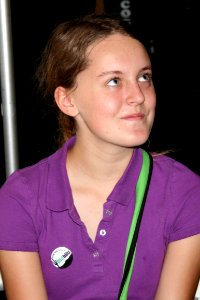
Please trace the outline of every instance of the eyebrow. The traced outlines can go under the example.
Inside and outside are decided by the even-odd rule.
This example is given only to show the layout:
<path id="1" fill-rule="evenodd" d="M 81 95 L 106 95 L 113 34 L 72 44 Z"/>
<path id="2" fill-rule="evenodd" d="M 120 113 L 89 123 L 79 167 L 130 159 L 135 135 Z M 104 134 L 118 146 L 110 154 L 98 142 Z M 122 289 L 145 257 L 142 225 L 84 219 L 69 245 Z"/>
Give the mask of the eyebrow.
<path id="1" fill-rule="evenodd" d="M 99 74 L 97 77 L 100 77 L 108 75 L 115 75 L 113 74 L 117 75 L 116 74 L 120 75 L 124 72 L 122 72 L 118 70 L 113 70 L 109 71 L 105 71 Z"/>
<path id="2" fill-rule="evenodd" d="M 108 71 L 105 71 L 100 73 L 97 77 L 100 77 L 108 75 L 119 75 L 123 74 L 123 72 L 118 70 L 112 70 Z M 150 72 L 152 69 L 152 67 L 151 66 L 147 66 L 143 68 L 139 71 L 141 72 L 149 70 Z"/>

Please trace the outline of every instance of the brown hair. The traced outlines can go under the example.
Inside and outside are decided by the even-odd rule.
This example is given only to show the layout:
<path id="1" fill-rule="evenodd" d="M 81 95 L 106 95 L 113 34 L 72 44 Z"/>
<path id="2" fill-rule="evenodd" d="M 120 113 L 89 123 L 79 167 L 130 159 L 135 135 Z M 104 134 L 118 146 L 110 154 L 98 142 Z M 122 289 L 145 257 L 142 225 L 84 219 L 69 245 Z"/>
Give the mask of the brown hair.
<path id="1" fill-rule="evenodd" d="M 59 24 L 53 31 L 41 57 L 41 61 L 36 73 L 39 88 L 42 92 L 44 97 L 49 99 L 53 105 L 54 102 L 54 91 L 58 86 L 62 86 L 66 88 L 71 88 L 75 87 L 77 75 L 87 67 L 88 63 L 86 53 L 88 48 L 92 43 L 105 38 L 115 33 L 132 36 L 132 34 L 125 27 L 121 20 L 112 17 L 112 18 L 105 15 L 92 14 L 85 16 Z M 59 111 L 58 114 L 60 144 L 62 144 L 71 136 L 76 133 L 76 126 L 74 118 L 66 115 Z"/>

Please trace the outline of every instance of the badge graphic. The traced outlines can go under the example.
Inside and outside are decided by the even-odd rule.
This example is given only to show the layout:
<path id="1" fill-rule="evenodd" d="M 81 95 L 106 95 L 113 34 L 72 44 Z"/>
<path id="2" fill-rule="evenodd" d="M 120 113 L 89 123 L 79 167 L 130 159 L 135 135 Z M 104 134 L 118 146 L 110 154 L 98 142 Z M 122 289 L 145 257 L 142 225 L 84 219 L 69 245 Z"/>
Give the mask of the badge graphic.
<path id="1" fill-rule="evenodd" d="M 69 266 L 72 263 L 73 257 L 71 250 L 65 247 L 58 247 L 52 252 L 51 256 L 51 260 L 54 266 L 58 268 L 65 268 Z"/>

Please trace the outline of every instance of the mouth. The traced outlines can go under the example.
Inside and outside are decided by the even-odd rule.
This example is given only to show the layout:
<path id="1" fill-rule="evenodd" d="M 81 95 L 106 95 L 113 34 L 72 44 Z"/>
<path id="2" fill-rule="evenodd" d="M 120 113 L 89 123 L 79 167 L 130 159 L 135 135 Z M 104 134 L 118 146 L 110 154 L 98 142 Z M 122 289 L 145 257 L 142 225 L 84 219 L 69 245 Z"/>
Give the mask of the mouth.
<path id="1" fill-rule="evenodd" d="M 121 119 L 128 121 L 134 121 L 143 120 L 145 118 L 145 114 L 143 113 L 134 113 L 136 114 L 131 114 L 123 116 Z"/>

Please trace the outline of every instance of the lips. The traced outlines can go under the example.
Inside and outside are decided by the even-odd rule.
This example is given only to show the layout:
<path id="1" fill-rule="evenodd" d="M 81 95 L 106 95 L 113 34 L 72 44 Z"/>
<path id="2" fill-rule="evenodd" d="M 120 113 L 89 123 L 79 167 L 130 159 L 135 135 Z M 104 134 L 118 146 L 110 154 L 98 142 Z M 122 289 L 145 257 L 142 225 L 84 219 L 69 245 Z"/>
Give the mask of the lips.
<path id="1" fill-rule="evenodd" d="M 123 116 L 121 119 L 126 120 L 134 121 L 135 120 L 140 120 L 144 119 L 145 115 L 144 113 L 133 113 L 135 114 L 131 114 Z"/>

